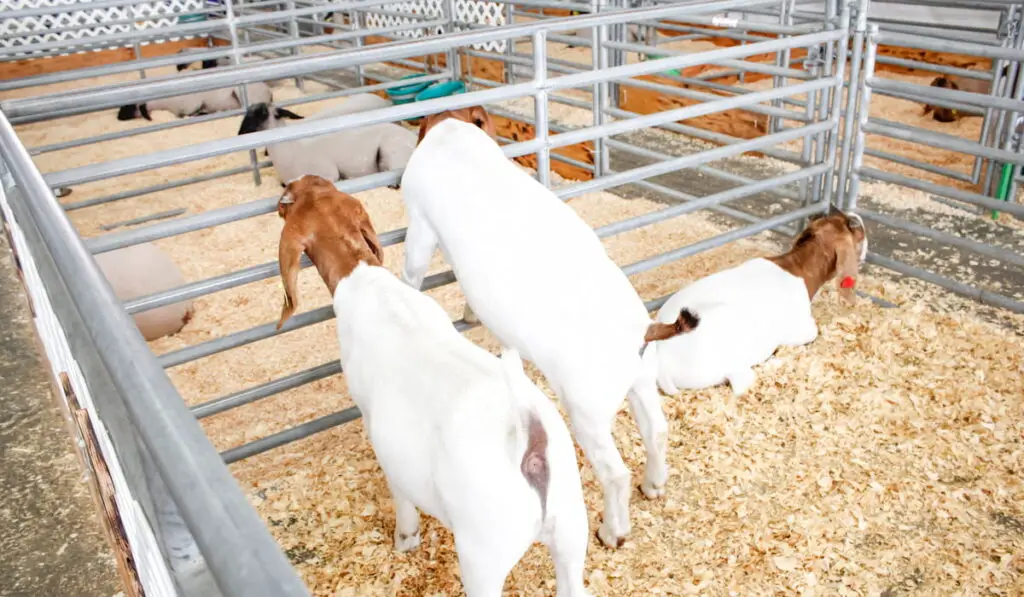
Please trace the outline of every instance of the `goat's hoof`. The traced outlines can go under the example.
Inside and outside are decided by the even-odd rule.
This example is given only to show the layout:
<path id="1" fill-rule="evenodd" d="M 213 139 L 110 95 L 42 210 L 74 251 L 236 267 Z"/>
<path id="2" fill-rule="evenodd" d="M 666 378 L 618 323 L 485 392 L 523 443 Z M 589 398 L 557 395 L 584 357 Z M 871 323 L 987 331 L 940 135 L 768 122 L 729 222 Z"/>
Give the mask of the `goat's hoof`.
<path id="1" fill-rule="evenodd" d="M 396 184 L 394 185 L 388 185 L 388 188 L 394 190 L 400 190 L 401 186 L 401 185 Z"/>
<path id="2" fill-rule="evenodd" d="M 626 540 L 626 536 L 615 536 L 604 523 L 598 529 L 596 533 L 598 540 L 607 547 L 613 549 L 617 549 L 622 547 Z"/>
<path id="3" fill-rule="evenodd" d="M 418 532 L 412 535 L 405 535 L 400 533 L 396 533 L 395 538 L 395 547 L 397 551 L 403 553 L 411 551 L 415 549 L 420 545 L 421 539 L 420 533 Z"/>
<path id="4" fill-rule="evenodd" d="M 652 482 L 648 481 L 644 481 L 639 488 L 645 497 L 652 500 L 660 498 L 665 495 L 665 489 L 664 484 L 656 485 Z"/>

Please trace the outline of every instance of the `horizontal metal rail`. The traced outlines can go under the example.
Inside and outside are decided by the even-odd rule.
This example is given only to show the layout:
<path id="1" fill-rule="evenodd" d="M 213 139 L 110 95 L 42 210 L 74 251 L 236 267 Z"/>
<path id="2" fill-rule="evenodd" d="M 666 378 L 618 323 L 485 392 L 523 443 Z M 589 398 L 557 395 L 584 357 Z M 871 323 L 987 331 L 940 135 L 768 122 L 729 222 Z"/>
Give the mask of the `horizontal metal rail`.
<path id="1" fill-rule="evenodd" d="M 867 262 L 878 266 L 934 284 L 959 295 L 964 296 L 984 304 L 1009 310 L 1016 313 L 1024 313 L 1024 302 L 1018 301 L 1000 294 L 970 286 L 934 273 L 870 251 L 867 256 Z"/>
<path id="2" fill-rule="evenodd" d="M 836 82 L 830 78 L 765 91 L 638 117 L 632 119 L 550 136 L 545 144 L 537 139 L 502 147 L 506 156 L 514 157 L 531 153 L 543 147 L 556 148 L 588 141 L 603 136 L 608 136 L 742 106 L 802 90 L 825 87 Z M 268 213 L 275 209 L 276 198 L 221 209 L 144 228 L 107 235 L 89 240 L 86 244 L 96 254 L 136 244 Z M 486 102 L 476 102 L 473 97 L 490 93 L 483 91 L 436 100 L 432 100 L 339 117 L 347 119 L 353 116 L 370 122 L 389 121 L 378 114 L 397 111 L 425 114 L 439 111 L 429 106 L 435 102 L 462 107 Z M 748 147 L 757 148 L 801 136 L 800 132 L 811 134 L 827 129 L 830 123 L 819 123 L 800 129 L 790 129 L 777 136 L 768 136 L 707 152 L 712 155 L 723 149 L 728 153 L 732 147 Z M 363 177 L 354 181 L 343 181 L 337 185 L 339 189 L 350 193 L 375 187 L 364 185 L 364 181 L 397 181 L 400 175 L 395 171 Z M 332 119 L 318 121 L 247 135 L 240 139 L 222 140 L 185 148 L 201 154 L 201 146 L 228 142 L 236 143 L 244 137 L 284 132 L 302 126 L 318 126 Z M 161 153 L 175 153 L 174 160 L 190 161 L 195 155 L 176 150 Z M 54 187 L 68 186 L 67 178 L 47 181 Z M 250 143 L 245 149 L 259 147 L 264 143 Z M 107 176 L 100 176 L 91 180 L 103 179 Z"/>
<path id="3" fill-rule="evenodd" d="M 641 18 L 657 18 L 695 12 L 712 13 L 748 5 L 750 0 L 719 0 L 711 2 L 689 0 L 669 6 L 625 11 L 611 11 L 593 15 L 554 19 L 520 25 L 505 26 L 486 30 L 469 31 L 411 41 L 377 45 L 345 51 L 270 60 L 258 65 L 245 64 L 229 69 L 209 69 L 182 80 L 155 79 L 139 82 L 127 88 L 113 89 L 95 88 L 72 97 L 42 97 L 8 101 L 0 104 L 9 117 L 25 122 L 49 118 L 55 113 L 72 115 L 117 106 L 141 99 L 153 99 L 239 85 L 252 82 L 294 77 L 329 70 L 436 53 L 453 48 L 532 35 L 533 33 L 615 24 L 626 16 Z M 755 53 L 837 40 L 846 33 L 837 30 L 782 40 L 772 40 L 744 47 L 740 46 L 703 53 L 706 59 L 696 55 L 646 62 L 654 68 L 641 65 L 625 65 L 631 67 L 642 67 L 634 71 L 628 70 L 617 76 L 633 76 L 700 64 L 710 60 L 737 58 L 754 54 L 746 48 L 756 48 Z M 592 72 L 550 80 L 572 79 L 576 82 L 571 87 L 602 81 L 602 74 Z M 768 5 L 769 0 L 757 0 Z"/>
<path id="4" fill-rule="evenodd" d="M 1001 248 L 950 234 L 895 217 L 859 208 L 857 213 L 867 220 L 873 221 L 888 227 L 909 232 L 921 237 L 935 241 L 941 244 L 955 247 L 992 258 L 1008 264 L 1024 267 L 1024 255 L 1019 254 L 1008 248 Z"/>

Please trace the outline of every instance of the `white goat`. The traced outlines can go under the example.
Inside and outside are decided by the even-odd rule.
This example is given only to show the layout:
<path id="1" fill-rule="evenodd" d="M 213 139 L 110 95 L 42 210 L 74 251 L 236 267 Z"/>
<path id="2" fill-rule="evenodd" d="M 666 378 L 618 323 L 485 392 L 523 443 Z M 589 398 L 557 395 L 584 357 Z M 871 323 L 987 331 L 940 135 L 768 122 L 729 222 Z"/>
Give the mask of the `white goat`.
<path id="1" fill-rule="evenodd" d="M 131 120 L 141 117 L 151 121 L 151 112 L 165 110 L 180 118 L 195 116 L 238 109 L 243 106 L 237 87 L 230 87 L 165 98 L 150 100 L 144 103 L 124 105 L 120 108 L 117 117 L 121 121 Z M 246 85 L 249 104 L 266 104 L 272 101 L 272 93 L 269 86 L 261 81 Z"/>
<path id="2" fill-rule="evenodd" d="M 485 130 L 494 128 L 486 111 L 478 107 L 426 117 L 421 125 L 420 144 L 408 164 L 401 184 L 409 218 L 404 278 L 413 288 L 420 288 L 436 246 L 440 246 L 473 310 L 504 346 L 515 348 L 540 369 L 567 408 L 575 434 L 604 489 L 604 520 L 597 533 L 607 547 L 621 546 L 629 532 L 630 475 L 614 443 L 612 431 L 615 415 L 627 394 L 646 447 L 647 461 L 642 490 L 650 499 L 663 494 L 666 477 L 667 424 L 656 385 L 656 349 L 652 345 L 641 358 L 645 343 L 687 331 L 698 323 L 685 311 L 670 325 L 653 324 L 639 296 L 588 225 L 571 208 L 509 160 Z"/>
<path id="3" fill-rule="evenodd" d="M 845 215 L 840 212 L 811 221 L 788 253 L 770 258 L 755 258 L 735 267 L 718 272 L 686 286 L 669 298 L 657 315 L 658 321 L 667 322 L 682 309 L 688 309 L 700 318 L 700 326 L 692 333 L 658 342 L 658 386 L 667 394 L 675 394 L 681 389 L 698 389 L 714 386 L 728 381 L 735 395 L 742 395 L 757 379 L 752 367 L 767 360 L 780 346 L 799 346 L 812 342 L 819 333 L 811 311 L 811 301 L 821 286 L 838 273 L 841 295 L 851 303 L 855 301 L 853 288 L 859 265 L 866 258 L 867 242 L 863 221 L 855 214 Z"/>
<path id="4" fill-rule="evenodd" d="M 333 295 L 341 360 L 351 395 L 363 414 L 365 427 L 392 493 L 396 513 L 395 546 L 400 551 L 409 551 L 420 544 L 418 507 L 453 531 L 465 591 L 468 597 L 498 597 L 509 572 L 537 539 L 549 545 L 555 564 L 559 597 L 588 597 L 582 582 L 589 534 L 588 522 L 572 439 L 556 408 L 526 377 L 518 353 L 504 353 L 499 360 L 460 335 L 439 303 L 404 284 L 381 265 L 382 248 L 367 214 L 357 199 L 336 190 L 329 180 L 308 175 L 288 184 L 279 202 L 279 213 L 285 222 L 279 247 L 285 299 L 279 328 L 295 309 L 300 254 L 307 252 Z"/>
<path id="5" fill-rule="evenodd" d="M 416 146 L 416 134 L 398 124 L 384 123 L 275 144 L 267 148 L 281 185 L 307 174 L 320 176 L 332 181 L 354 178 L 404 167 Z M 284 126 L 284 118 L 297 119 L 302 117 L 268 104 L 255 104 L 250 107 L 239 129 L 239 135 Z M 391 106 L 391 101 L 372 94 L 359 94 L 340 105 L 314 115 L 309 119 L 321 119 Z"/>

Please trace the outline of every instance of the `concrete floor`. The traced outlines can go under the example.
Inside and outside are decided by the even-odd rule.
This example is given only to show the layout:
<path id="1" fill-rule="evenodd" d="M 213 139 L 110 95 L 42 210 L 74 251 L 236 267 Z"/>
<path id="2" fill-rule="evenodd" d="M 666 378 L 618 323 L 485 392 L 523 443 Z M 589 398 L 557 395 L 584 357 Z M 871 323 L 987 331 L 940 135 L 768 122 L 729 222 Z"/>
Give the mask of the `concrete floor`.
<path id="1" fill-rule="evenodd" d="M 101 527 L 96 508 L 71 442 L 71 437 L 62 413 L 53 395 L 21 285 L 16 275 L 12 257 L 6 241 L 0 241 L 0 454 L 0 485 L 5 493 L 0 515 L 0 597 L 110 597 L 120 594 L 121 588 L 113 557 Z"/>

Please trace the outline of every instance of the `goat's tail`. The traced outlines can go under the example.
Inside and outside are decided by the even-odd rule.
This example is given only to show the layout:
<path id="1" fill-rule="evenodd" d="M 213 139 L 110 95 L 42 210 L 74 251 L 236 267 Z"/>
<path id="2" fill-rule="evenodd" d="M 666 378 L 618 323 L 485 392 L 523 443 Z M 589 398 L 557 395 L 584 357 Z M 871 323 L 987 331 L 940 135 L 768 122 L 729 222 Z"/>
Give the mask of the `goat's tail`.
<path id="1" fill-rule="evenodd" d="M 501 360 L 506 382 L 513 400 L 513 414 L 517 428 L 525 426 L 526 444 L 520 464 L 520 470 L 524 478 L 537 494 L 541 503 L 542 519 L 546 519 L 546 505 L 550 480 L 550 469 L 547 454 L 548 436 L 536 408 L 526 400 L 521 388 L 523 382 L 530 383 L 525 373 L 519 352 L 512 348 L 502 348 Z"/>
<path id="2" fill-rule="evenodd" d="M 668 324 L 655 322 L 650 324 L 645 334 L 644 341 L 646 343 L 665 340 L 675 336 L 693 331 L 700 324 L 700 318 L 688 308 L 683 308 L 674 322 Z"/>

